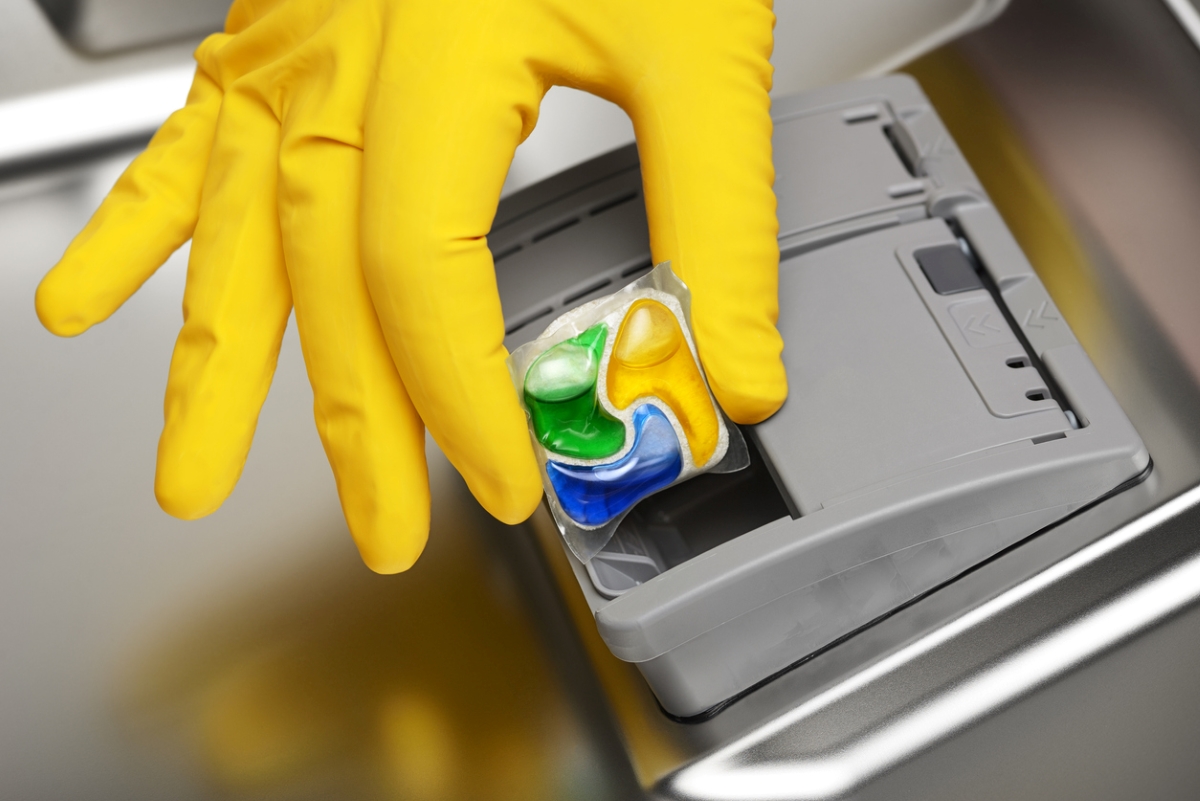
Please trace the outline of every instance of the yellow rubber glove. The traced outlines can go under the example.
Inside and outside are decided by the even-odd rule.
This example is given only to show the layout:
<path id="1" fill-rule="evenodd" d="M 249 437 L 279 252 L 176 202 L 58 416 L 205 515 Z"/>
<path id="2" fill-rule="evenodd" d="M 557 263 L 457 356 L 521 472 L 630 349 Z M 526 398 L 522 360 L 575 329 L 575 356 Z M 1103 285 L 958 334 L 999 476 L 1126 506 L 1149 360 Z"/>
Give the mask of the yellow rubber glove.
<path id="1" fill-rule="evenodd" d="M 754 423 L 776 411 L 787 393 L 776 323 L 778 256 L 768 98 L 773 17 L 769 0 L 237 0 L 223 32 L 207 39 L 196 52 L 198 70 L 186 107 L 171 116 L 38 289 L 37 310 L 44 325 L 58 335 L 76 335 L 109 316 L 186 240 L 193 239 L 184 300 L 184 323 L 171 362 L 156 480 L 159 504 L 176 517 L 195 518 L 215 511 L 232 490 L 244 464 L 293 302 L 315 403 L 318 428 L 336 478 L 345 516 L 367 565 L 380 572 L 404 571 L 419 556 L 427 536 L 430 500 L 423 457 L 426 426 L 486 509 L 508 524 L 524 520 L 540 502 L 541 484 L 522 412 L 506 372 L 502 310 L 486 239 L 515 147 L 533 130 L 542 96 L 552 84 L 580 88 L 615 102 L 631 116 L 638 139 L 655 261 L 669 260 L 692 291 L 696 341 L 714 393 L 734 421 Z"/>

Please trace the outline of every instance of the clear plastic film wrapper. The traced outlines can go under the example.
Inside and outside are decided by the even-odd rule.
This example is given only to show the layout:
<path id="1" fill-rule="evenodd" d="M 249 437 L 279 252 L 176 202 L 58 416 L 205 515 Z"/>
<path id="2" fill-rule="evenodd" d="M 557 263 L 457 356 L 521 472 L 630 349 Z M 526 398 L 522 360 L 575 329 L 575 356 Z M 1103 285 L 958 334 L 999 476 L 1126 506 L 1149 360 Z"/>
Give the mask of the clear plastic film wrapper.
<path id="1" fill-rule="evenodd" d="M 690 293 L 665 262 L 641 278 L 613 294 L 585 304 L 557 318 L 537 339 L 513 351 L 507 364 L 527 415 L 550 509 L 567 545 L 585 564 L 606 545 L 627 512 L 643 498 L 704 472 L 733 472 L 749 466 L 749 454 L 739 429 L 726 419 L 711 394 L 698 359 L 690 325 Z"/>

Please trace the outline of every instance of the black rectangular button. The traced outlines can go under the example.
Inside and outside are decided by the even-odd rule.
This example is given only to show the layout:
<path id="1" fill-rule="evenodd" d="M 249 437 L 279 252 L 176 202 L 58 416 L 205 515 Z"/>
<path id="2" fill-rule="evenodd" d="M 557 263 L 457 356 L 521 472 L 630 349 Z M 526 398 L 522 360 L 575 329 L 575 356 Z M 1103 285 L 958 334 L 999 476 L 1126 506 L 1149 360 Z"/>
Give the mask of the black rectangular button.
<path id="1" fill-rule="evenodd" d="M 960 248 L 955 245 L 943 245 L 915 251 L 914 256 L 931 285 L 938 294 L 947 295 L 984 288 L 980 278 Z"/>

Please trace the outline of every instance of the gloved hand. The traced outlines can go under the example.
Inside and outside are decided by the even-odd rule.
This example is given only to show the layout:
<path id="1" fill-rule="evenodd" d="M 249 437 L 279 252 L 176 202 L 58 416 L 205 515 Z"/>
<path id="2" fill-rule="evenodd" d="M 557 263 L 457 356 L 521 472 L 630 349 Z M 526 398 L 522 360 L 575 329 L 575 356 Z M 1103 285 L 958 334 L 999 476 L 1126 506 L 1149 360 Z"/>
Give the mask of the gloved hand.
<path id="1" fill-rule="evenodd" d="M 426 425 L 483 506 L 506 523 L 522 521 L 537 507 L 542 489 L 522 412 L 506 371 L 501 307 L 486 238 L 514 149 L 534 128 L 541 98 L 552 84 L 584 89 L 619 104 L 630 116 L 639 142 L 654 261 L 668 260 L 691 289 L 697 347 L 718 401 L 735 421 L 752 424 L 774 413 L 787 393 L 776 323 L 778 259 L 768 97 L 773 16 L 767 0 L 236 0 L 223 33 L 209 37 L 197 50 L 198 69 L 186 106 L 168 120 L 39 287 L 36 306 L 43 324 L 57 335 L 76 335 L 109 316 L 186 240 L 193 239 L 184 300 L 184 322 L 171 363 L 155 485 L 160 506 L 180 518 L 212 513 L 230 493 L 243 467 L 293 303 L 315 401 L 316 422 L 337 481 L 344 513 L 366 563 L 379 572 L 403 571 L 418 557 L 427 536 L 430 501 L 423 450 Z"/>

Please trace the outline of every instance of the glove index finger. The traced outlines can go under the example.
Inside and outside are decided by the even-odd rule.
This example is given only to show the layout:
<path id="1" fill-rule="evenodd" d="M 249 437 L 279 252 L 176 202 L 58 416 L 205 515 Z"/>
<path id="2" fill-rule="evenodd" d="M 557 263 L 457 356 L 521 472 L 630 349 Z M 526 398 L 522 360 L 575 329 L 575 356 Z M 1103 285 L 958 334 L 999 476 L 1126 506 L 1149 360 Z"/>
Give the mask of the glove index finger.
<path id="1" fill-rule="evenodd" d="M 787 384 L 781 356 L 783 342 L 775 326 L 778 314 L 778 231 L 771 146 L 770 90 L 771 10 L 763 3 L 722 1 L 696 8 L 678 39 L 663 44 L 669 49 L 636 66 L 640 73 L 634 92 L 622 102 L 633 120 L 641 159 L 654 261 L 668 261 L 692 292 L 693 323 L 699 352 L 715 396 L 735 422 L 756 423 L 772 415 L 787 397 Z"/>

